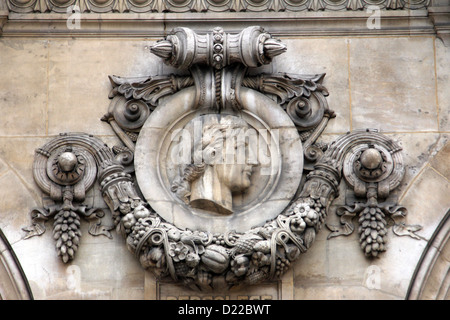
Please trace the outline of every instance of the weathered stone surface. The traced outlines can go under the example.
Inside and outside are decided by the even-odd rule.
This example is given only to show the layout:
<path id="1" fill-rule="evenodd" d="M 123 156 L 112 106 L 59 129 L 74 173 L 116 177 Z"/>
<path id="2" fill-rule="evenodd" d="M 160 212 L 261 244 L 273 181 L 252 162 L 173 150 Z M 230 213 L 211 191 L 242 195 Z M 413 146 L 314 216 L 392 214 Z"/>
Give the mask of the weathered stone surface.
<path id="1" fill-rule="evenodd" d="M 22 226 L 26 225 L 29 218 L 28 213 L 31 208 L 37 206 L 35 195 L 27 187 L 21 180 L 14 171 L 9 171 L 1 176 L 0 177 L 0 182 L 8 187 L 2 189 L 0 196 L 0 201 L 2 204 L 2 209 L 0 213 L 0 219 L 2 223 L 2 229 L 9 242 L 13 244 L 21 239 L 23 235 L 20 231 Z"/>
<path id="2" fill-rule="evenodd" d="M 330 284 L 330 282 L 311 286 L 308 285 L 295 287 L 294 299 L 299 300 L 307 299 L 318 300 L 389 300 L 402 300 L 403 298 L 378 290 L 369 289 L 361 285 L 359 282 L 355 284 L 343 285 L 339 282 Z M 327 298 L 323 298 L 323 292 L 327 292 Z"/>
<path id="3" fill-rule="evenodd" d="M 0 118 L 0 136 L 7 136 L 46 135 L 46 130 L 47 80 L 48 40 L 24 40 L 2 39 L 0 42 L 0 70 L 2 70 L 2 76 L 0 79 L 0 103 L 2 115 Z"/>
<path id="4" fill-rule="evenodd" d="M 404 38 L 372 38 L 350 39 L 350 70 L 352 121 L 353 128 L 367 127 L 396 132 L 434 131 L 438 130 L 436 104 L 433 41 L 431 37 Z"/>
<path id="5" fill-rule="evenodd" d="M 48 80 L 48 117 L 49 133 L 54 135 L 69 131 L 86 132 L 99 135 L 111 134 L 110 128 L 104 123 L 99 121 L 106 111 L 110 102 L 107 98 L 112 86 L 108 78 L 109 74 L 132 75 L 138 77 L 156 74 L 160 71 L 159 63 L 149 50 L 148 46 L 153 41 L 128 41 L 120 43 L 114 40 L 102 40 L 89 40 L 80 42 L 73 40 L 53 40 L 49 43 Z"/>
<path id="6" fill-rule="evenodd" d="M 324 83 L 330 94 L 327 98 L 329 108 L 336 112 L 336 118 L 329 122 L 324 133 L 344 133 L 351 130 L 351 118 L 349 94 L 349 81 L 348 40 L 344 38 L 320 39 L 289 39 L 282 39 L 286 44 L 288 49 L 284 55 L 275 58 L 273 64 L 274 72 L 284 72 L 296 74 L 313 74 L 326 73 Z M 331 56 L 329 52 L 335 52 Z"/>
<path id="7" fill-rule="evenodd" d="M 110 86 L 107 75 L 151 75 L 175 71 L 152 57 L 145 47 L 155 42 L 150 39 L 123 40 L 103 39 L 26 39 L 3 38 L 0 44 L 0 67 L 3 73 L 0 96 L 1 117 L 0 122 L 0 226 L 11 242 L 29 280 L 36 299 L 138 299 L 159 297 L 147 293 L 147 277 L 154 277 L 142 271 L 133 257 L 121 259 L 130 255 L 118 233 L 113 233 L 114 239 L 90 237 L 84 225 L 83 242 L 76 265 L 65 266 L 57 259 L 51 232 L 24 242 L 21 228 L 29 224 L 29 209 L 46 201 L 33 182 L 31 167 L 35 149 L 61 132 L 82 131 L 97 134 L 110 146 L 118 143 L 107 124 L 98 121 L 107 109 Z M 371 127 L 379 128 L 402 143 L 406 170 L 405 177 L 397 192 L 401 205 L 408 208 L 407 223 L 422 225 L 421 237 L 429 238 L 449 207 L 448 196 L 448 108 L 449 104 L 448 89 L 448 49 L 438 39 L 419 37 L 321 38 L 296 38 L 282 39 L 289 45 L 285 56 L 276 58 L 267 72 L 317 73 L 326 72 L 324 84 L 330 92 L 329 105 L 337 114 L 320 140 L 331 143 L 340 134 L 351 129 Z M 292 266 L 292 276 L 281 287 L 288 288 L 293 299 L 403 299 L 416 265 L 427 242 L 406 237 L 394 237 L 390 232 L 387 252 L 378 260 L 366 260 L 361 254 L 356 234 L 327 241 L 327 231 L 318 232 L 314 247 Z M 86 204 L 97 206 L 104 202 L 96 184 L 86 196 Z M 380 276 L 378 285 L 367 278 L 372 267 Z M 335 205 L 345 205 L 345 192 L 341 193 Z M 329 217 L 330 223 L 338 223 L 332 210 Z"/>
<path id="8" fill-rule="evenodd" d="M 401 194 L 408 189 L 411 184 L 424 167 L 435 157 L 437 152 L 443 147 L 448 139 L 446 135 L 435 133 L 427 133 L 415 132 L 413 133 L 403 133 L 389 134 L 387 135 L 396 141 L 398 141 L 403 150 L 403 154 L 405 162 L 405 176 L 396 192 L 397 194 Z"/>
<path id="9" fill-rule="evenodd" d="M 437 86 L 437 97 L 439 109 L 438 111 L 439 119 L 439 130 L 448 132 L 450 129 L 450 90 L 447 89 L 450 87 L 450 76 L 448 71 L 450 63 L 450 47 L 445 45 L 441 40 L 437 39 L 435 40 L 436 62 Z"/>
<path id="10" fill-rule="evenodd" d="M 428 165 L 417 177 L 414 183 L 404 195 L 401 203 L 409 209 L 407 221 L 411 222 L 414 216 L 414 224 L 418 224 L 423 226 L 423 230 L 419 233 L 428 240 L 437 226 L 447 212 L 448 208 L 450 208 L 450 198 L 448 197 L 450 186 L 446 178 L 432 168 L 431 169 Z"/>

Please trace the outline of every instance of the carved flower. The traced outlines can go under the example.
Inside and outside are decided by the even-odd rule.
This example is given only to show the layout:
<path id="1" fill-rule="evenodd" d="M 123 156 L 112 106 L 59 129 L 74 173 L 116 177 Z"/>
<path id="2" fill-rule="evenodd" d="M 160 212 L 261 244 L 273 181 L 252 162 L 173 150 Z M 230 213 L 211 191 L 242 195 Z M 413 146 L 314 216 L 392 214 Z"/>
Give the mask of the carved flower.
<path id="1" fill-rule="evenodd" d="M 242 276 L 246 274 L 248 270 L 249 264 L 249 260 L 246 256 L 242 255 L 238 255 L 240 256 L 236 256 L 236 258 L 231 261 L 231 269 L 237 277 Z"/>
<path id="2" fill-rule="evenodd" d="M 169 256 L 171 256 L 175 262 L 179 262 L 186 259 L 186 255 L 187 256 L 189 252 L 189 248 L 187 246 L 180 242 L 176 242 L 178 243 L 170 243 L 169 254 Z"/>
<path id="3" fill-rule="evenodd" d="M 306 223 L 306 226 L 313 226 L 317 224 L 319 217 L 319 216 L 316 210 L 312 209 L 308 203 L 304 202 L 296 205 L 294 209 L 294 213 L 297 215 L 298 219 L 293 219 L 291 223 L 291 227 L 292 231 L 297 232 L 301 232 L 303 231 L 305 227 L 302 222 Z"/>
<path id="4" fill-rule="evenodd" d="M 308 204 L 304 203 L 299 203 L 294 209 L 294 213 L 300 215 L 300 217 L 303 217 L 307 215 L 307 214 L 310 210 L 310 206 Z"/>

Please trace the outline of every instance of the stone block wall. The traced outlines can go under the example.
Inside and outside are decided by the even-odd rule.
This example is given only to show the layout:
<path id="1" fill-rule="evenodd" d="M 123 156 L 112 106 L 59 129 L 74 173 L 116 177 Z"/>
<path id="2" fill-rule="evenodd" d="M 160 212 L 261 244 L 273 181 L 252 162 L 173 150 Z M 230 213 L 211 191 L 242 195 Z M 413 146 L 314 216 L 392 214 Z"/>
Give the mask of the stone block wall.
<path id="1" fill-rule="evenodd" d="M 30 224 L 29 210 L 49 203 L 34 182 L 32 175 L 34 151 L 59 134 L 65 132 L 86 132 L 97 136 L 111 147 L 118 142 L 109 125 L 99 120 L 107 111 L 109 103 L 108 94 L 111 88 L 108 75 L 145 76 L 174 72 L 148 50 L 159 38 L 114 38 L 0 37 L 0 201 L 0 227 L 18 258 L 29 283 L 35 299 L 189 299 L 205 298 L 274 299 L 409 299 L 415 283 L 422 281 L 416 271 L 436 231 L 445 219 L 450 205 L 449 189 L 450 171 L 449 117 L 450 103 L 450 48 L 433 35 L 385 36 L 320 36 L 312 37 L 290 36 L 280 37 L 289 49 L 263 71 L 305 74 L 326 73 L 324 84 L 329 91 L 328 104 L 336 114 L 319 140 L 329 143 L 348 131 L 364 128 L 374 128 L 399 141 L 403 149 L 406 174 L 397 192 L 399 204 L 408 208 L 406 224 L 421 224 L 420 239 L 394 236 L 390 230 L 388 234 L 388 250 L 377 259 L 367 259 L 359 248 L 358 234 L 328 239 L 329 230 L 322 229 L 313 247 L 296 261 L 282 281 L 230 292 L 197 293 L 170 283 L 156 281 L 152 274 L 145 272 L 128 251 L 120 235 L 113 231 L 113 239 L 89 236 L 86 224 L 82 226 L 82 244 L 73 263 L 65 264 L 57 257 L 50 229 L 41 236 L 24 240 L 25 233 L 22 229 Z M 106 208 L 97 185 L 93 186 L 86 199 L 86 203 Z M 338 224 L 335 207 L 345 204 L 345 188 L 341 185 L 343 191 L 333 204 L 327 223 Z M 436 298 L 431 288 L 427 296 L 415 295 L 421 298 Z M 109 216 L 104 222 L 112 224 Z"/>

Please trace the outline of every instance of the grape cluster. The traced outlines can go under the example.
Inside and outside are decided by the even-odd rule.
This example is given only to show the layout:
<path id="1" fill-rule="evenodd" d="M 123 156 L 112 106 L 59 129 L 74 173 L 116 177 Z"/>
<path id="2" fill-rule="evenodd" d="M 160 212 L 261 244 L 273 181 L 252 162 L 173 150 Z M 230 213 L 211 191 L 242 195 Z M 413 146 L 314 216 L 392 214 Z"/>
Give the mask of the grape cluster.
<path id="1" fill-rule="evenodd" d="M 79 216 L 75 212 L 68 210 L 62 210 L 55 215 L 53 227 L 53 236 L 56 241 L 56 246 L 58 254 L 62 259 L 64 263 L 66 263 L 74 258 L 75 252 L 77 251 L 79 243 L 81 237 L 80 224 L 80 220 Z"/>
<path id="2" fill-rule="evenodd" d="M 222 234 L 214 234 L 213 237 L 212 242 L 218 245 L 220 245 L 225 246 L 226 242 L 225 243 L 224 235 Z"/>
<path id="3" fill-rule="evenodd" d="M 366 256 L 370 256 L 375 257 L 381 252 L 386 251 L 386 244 L 387 240 L 386 233 L 387 233 L 385 215 L 379 208 L 370 207 L 366 207 L 360 214 L 359 221 L 359 231 L 361 247 L 363 250 Z"/>
<path id="4" fill-rule="evenodd" d="M 278 277 L 284 274 L 289 268 L 291 263 L 290 262 L 287 258 L 282 257 L 278 257 L 276 261 L 275 273 L 277 277 Z"/>
<path id="5" fill-rule="evenodd" d="M 150 226 L 144 218 L 141 218 L 131 227 L 132 231 L 130 235 L 132 242 L 133 246 L 137 246 L 140 240 L 151 228 Z"/>

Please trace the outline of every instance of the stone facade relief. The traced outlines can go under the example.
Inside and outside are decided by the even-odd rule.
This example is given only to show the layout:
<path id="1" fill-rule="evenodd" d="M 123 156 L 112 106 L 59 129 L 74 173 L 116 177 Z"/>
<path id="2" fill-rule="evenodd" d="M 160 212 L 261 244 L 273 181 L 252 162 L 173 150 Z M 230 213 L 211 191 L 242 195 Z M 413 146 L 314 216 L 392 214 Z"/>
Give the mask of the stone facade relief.
<path id="1" fill-rule="evenodd" d="M 72 6 L 78 6 L 82 12 L 106 13 L 107 12 L 135 12 L 139 13 L 148 12 L 220 12 L 229 11 L 233 12 L 246 11 L 250 12 L 273 11 L 279 12 L 290 11 L 294 12 L 299 11 L 318 11 L 327 10 L 331 11 L 348 10 L 358 10 L 373 6 L 389 9 L 417 9 L 426 7 L 429 3 L 429 0 L 416 0 L 412 1 L 398 0 L 385 0 L 381 1 L 371 0 L 346 0 L 340 1 L 318 0 L 302 0 L 298 1 L 286 0 L 268 0 L 264 1 L 252 0 L 227 0 L 223 1 L 213 0 L 204 0 L 200 1 L 186 0 L 177 1 L 165 0 L 72 0 L 7 0 L 8 7 L 11 11 L 24 13 L 33 12 L 51 12 L 66 13 L 67 9 Z"/>
<path id="2" fill-rule="evenodd" d="M 343 163 L 343 174 L 347 183 L 354 192 L 354 197 L 347 197 L 346 202 L 351 205 L 338 208 L 337 213 L 341 219 L 341 227 L 326 225 L 332 232 L 328 238 L 343 235 L 350 235 L 354 230 L 352 219 L 357 216 L 359 224 L 358 233 L 360 237 L 361 248 L 367 256 L 376 257 L 380 253 L 386 250 L 386 239 L 388 220 L 392 220 L 392 229 L 395 235 L 408 235 L 418 239 L 422 238 L 415 233 L 422 228 L 417 225 L 405 225 L 402 221 L 407 212 L 406 208 L 397 205 L 397 201 L 391 193 L 400 183 L 405 172 L 400 146 L 395 142 L 373 131 L 367 130 L 353 133 L 338 139 L 334 142 L 330 149 L 335 151 L 351 147 L 351 152 L 346 153 Z"/>
<path id="3" fill-rule="evenodd" d="M 42 208 L 36 208 L 31 211 L 32 225 L 24 229 L 27 233 L 25 239 L 34 236 L 43 234 L 46 230 L 45 223 L 49 218 L 53 217 L 53 237 L 56 242 L 57 253 L 65 263 L 73 259 L 81 240 L 80 221 L 82 217 L 90 222 L 89 233 L 94 236 L 101 235 L 112 237 L 108 228 L 101 225 L 101 219 L 105 214 L 102 209 L 88 207 L 82 204 L 85 199 L 86 191 L 91 188 L 97 177 L 97 164 L 100 160 L 97 156 L 97 152 L 111 153 L 100 140 L 89 135 L 75 134 L 63 134 L 58 138 L 53 140 L 36 151 L 33 169 L 34 178 L 38 186 L 54 200 L 54 205 Z"/>
<path id="4" fill-rule="evenodd" d="M 282 276 L 297 258 L 313 246 L 316 235 L 325 225 L 332 231 L 330 237 L 350 234 L 354 228 L 351 220 L 358 214 L 361 246 L 367 257 L 375 257 L 386 249 L 386 231 L 390 220 L 396 234 L 420 238 L 416 233 L 421 226 L 408 226 L 401 222 L 407 210 L 398 205 L 392 191 L 398 186 L 404 175 L 403 162 L 399 145 L 375 130 L 357 130 L 340 137 L 329 146 L 317 140 L 335 113 L 329 109 L 326 99 L 328 92 L 322 84 L 325 74 L 303 75 L 284 73 L 251 75 L 247 70 L 268 64 L 287 47 L 260 27 L 249 27 L 236 34 L 228 34 L 221 28 L 215 28 L 208 34 L 200 35 L 188 28 L 178 28 L 150 49 L 166 63 L 181 70 L 184 74 L 158 75 L 139 80 L 111 75 L 110 107 L 102 120 L 108 123 L 123 144 L 109 148 L 97 138 L 86 134 L 64 134 L 37 150 L 33 172 L 38 186 L 54 200 L 55 206 L 31 211 L 33 225 L 26 229 L 28 236 L 41 235 L 45 230 L 44 222 L 52 215 L 55 219 L 53 232 L 59 254 L 64 262 L 71 260 L 80 242 L 77 228 L 81 217 L 93 220 L 91 233 L 110 236 L 110 228 L 102 226 L 100 222 L 103 212 L 82 205 L 85 193 L 97 178 L 105 201 L 111 212 L 115 229 L 125 240 L 127 247 L 144 268 L 151 270 L 160 278 L 169 277 L 191 288 L 199 290 L 226 289 L 236 286 L 256 284 Z M 342 226 L 331 226 L 325 223 L 330 206 L 338 194 L 342 177 L 354 194 L 339 211 Z"/>
<path id="5" fill-rule="evenodd" d="M 250 126 L 242 119 L 232 115 L 222 116 L 215 113 L 194 118 L 187 126 L 195 127 L 196 124 L 202 126 L 201 141 L 196 141 L 191 150 L 189 141 L 181 140 L 177 145 L 175 154 L 179 156 L 181 148 L 186 154 L 192 154 L 185 163 L 180 166 L 179 173 L 173 181 L 171 190 L 192 207 L 214 212 L 220 214 L 233 214 L 233 193 L 242 193 L 250 187 L 251 182 L 252 168 L 258 164 L 256 156 L 245 140 Z M 194 133 L 196 128 L 192 128 L 189 132 Z M 227 159 L 227 155 L 233 157 L 233 159 Z"/>

